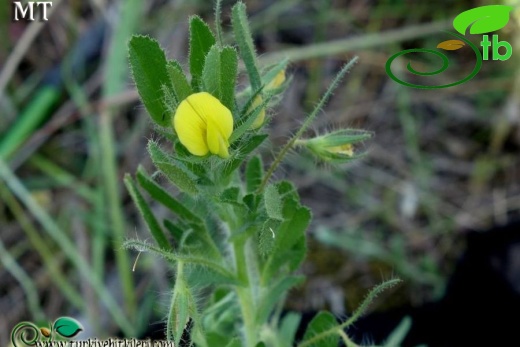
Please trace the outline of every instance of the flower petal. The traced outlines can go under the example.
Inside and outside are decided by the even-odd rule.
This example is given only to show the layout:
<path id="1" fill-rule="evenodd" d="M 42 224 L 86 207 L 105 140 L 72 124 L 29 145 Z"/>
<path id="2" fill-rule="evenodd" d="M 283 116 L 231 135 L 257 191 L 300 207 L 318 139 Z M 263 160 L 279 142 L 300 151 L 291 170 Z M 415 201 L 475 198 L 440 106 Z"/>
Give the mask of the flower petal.
<path id="1" fill-rule="evenodd" d="M 203 156 L 207 154 L 209 150 L 206 140 L 206 130 L 207 128 L 205 120 L 199 115 L 188 100 L 190 97 L 182 101 L 178 107 L 173 118 L 174 128 L 180 141 L 188 150 L 192 155 Z"/>
<path id="2" fill-rule="evenodd" d="M 229 148 L 229 143 L 226 137 L 222 136 L 224 135 L 218 124 L 213 121 L 212 119 L 208 119 L 207 136 L 207 141 L 209 149 L 211 153 L 216 154 L 223 158 L 229 157 L 228 146 Z"/>
<path id="3" fill-rule="evenodd" d="M 219 100 L 210 94 L 205 92 L 199 92 L 191 95 L 181 102 L 174 117 L 174 127 L 179 137 L 180 142 L 194 155 L 204 155 L 210 152 L 225 158 L 229 156 L 228 150 L 229 144 L 228 140 L 233 130 L 233 118 L 230 110 L 225 107 Z"/>

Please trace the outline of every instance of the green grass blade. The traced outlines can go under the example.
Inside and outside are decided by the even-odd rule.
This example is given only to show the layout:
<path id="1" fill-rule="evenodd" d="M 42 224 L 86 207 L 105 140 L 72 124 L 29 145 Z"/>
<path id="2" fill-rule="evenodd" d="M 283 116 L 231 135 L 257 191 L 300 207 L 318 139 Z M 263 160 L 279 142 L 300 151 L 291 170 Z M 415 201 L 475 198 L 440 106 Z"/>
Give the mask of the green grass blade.
<path id="1" fill-rule="evenodd" d="M 0 158 L 6 159 L 13 154 L 16 149 L 25 141 L 49 114 L 50 111 L 60 98 L 60 90 L 51 86 L 45 86 L 40 89 L 29 104 L 19 116 L 17 120 L 7 133 L 0 136 Z"/>
<path id="2" fill-rule="evenodd" d="M 69 237 L 34 199 L 29 192 L 7 166 L 4 161 L 0 158 L 0 177 L 10 189 L 22 202 L 33 216 L 36 218 L 43 227 L 48 235 L 53 238 L 67 257 L 80 273 L 80 274 L 86 278 L 105 305 L 114 320 L 128 336 L 134 336 L 135 332 L 133 327 L 121 309 L 119 304 L 115 300 L 101 281 L 93 272 L 86 260 L 78 255 L 76 251 L 76 247 Z"/>

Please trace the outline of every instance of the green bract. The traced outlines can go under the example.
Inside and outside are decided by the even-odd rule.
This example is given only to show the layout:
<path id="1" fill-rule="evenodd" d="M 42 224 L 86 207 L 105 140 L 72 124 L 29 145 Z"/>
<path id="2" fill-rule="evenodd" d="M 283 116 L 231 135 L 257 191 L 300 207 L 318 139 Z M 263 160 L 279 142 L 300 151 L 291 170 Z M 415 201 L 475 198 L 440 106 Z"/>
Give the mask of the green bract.
<path id="1" fill-rule="evenodd" d="M 279 152 L 265 172 L 261 155 L 255 153 L 268 136 L 265 132 L 271 114 L 268 110 L 281 96 L 291 79 L 285 77 L 286 60 L 264 70 L 259 69 L 243 3 L 233 6 L 231 19 L 238 52 L 230 46 L 223 46 L 219 20 L 215 36 L 203 19 L 195 16 L 190 21 L 189 80 L 185 75 L 183 65 L 176 61 L 167 61 L 166 55 L 155 40 L 145 36 L 133 36 L 129 45 L 130 62 L 135 82 L 143 103 L 151 117 L 171 144 L 149 141 L 148 150 L 156 171 L 177 189 L 177 194 L 170 194 L 171 187 L 163 188 L 157 181 L 157 174 L 149 175 L 142 167 L 138 168 L 136 180 L 126 174 L 125 183 L 154 240 L 154 244 L 136 240 L 126 241 L 126 247 L 158 254 L 173 265 L 175 273 L 167 321 L 167 337 L 178 345 L 185 329 L 190 321 L 190 342 L 198 346 L 290 347 L 294 345 L 300 316 L 292 313 L 281 318 L 277 309 L 291 288 L 302 283 L 304 278 L 294 274 L 304 260 L 306 253 L 306 231 L 311 220 L 311 211 L 301 204 L 297 189 L 289 181 L 272 181 L 271 177 L 288 152 L 303 141 L 316 153 L 339 153 L 333 148 L 367 139 L 367 132 L 344 130 L 308 140 L 299 139 L 313 121 L 356 59 L 343 67 L 313 112 L 304 119 L 302 126 Z M 340 324 L 328 313 L 320 313 L 310 324 L 300 346 L 335 346 L 339 338 L 347 337 L 343 331 L 353 320 Z M 242 59 L 251 85 L 237 93 L 238 56 Z M 170 214 L 162 221 L 156 217 L 147 201 L 148 197 L 168 209 Z M 399 280 L 391 280 L 379 287 L 367 302 L 380 290 L 395 284 Z M 366 305 L 361 307 L 358 317 Z"/>

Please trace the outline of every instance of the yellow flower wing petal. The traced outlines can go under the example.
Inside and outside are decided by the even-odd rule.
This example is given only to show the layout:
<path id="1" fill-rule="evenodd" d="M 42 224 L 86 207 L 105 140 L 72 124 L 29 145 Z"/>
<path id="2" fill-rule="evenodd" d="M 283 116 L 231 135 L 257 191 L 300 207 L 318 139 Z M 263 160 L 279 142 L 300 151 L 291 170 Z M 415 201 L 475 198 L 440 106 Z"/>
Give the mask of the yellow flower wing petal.
<path id="1" fill-rule="evenodd" d="M 221 130 L 218 125 L 212 119 L 208 119 L 207 137 L 207 141 L 210 152 L 218 155 L 223 158 L 229 157 L 229 153 L 228 150 L 229 144 L 227 140 L 223 135 Z"/>
<path id="2" fill-rule="evenodd" d="M 209 150 L 206 140 L 206 134 L 207 128 L 206 123 L 204 120 L 192 106 L 192 104 L 188 101 L 190 97 L 182 101 L 178 107 L 173 118 L 174 128 L 180 141 L 188 150 L 191 154 L 199 156 L 203 156 L 207 154 Z"/>

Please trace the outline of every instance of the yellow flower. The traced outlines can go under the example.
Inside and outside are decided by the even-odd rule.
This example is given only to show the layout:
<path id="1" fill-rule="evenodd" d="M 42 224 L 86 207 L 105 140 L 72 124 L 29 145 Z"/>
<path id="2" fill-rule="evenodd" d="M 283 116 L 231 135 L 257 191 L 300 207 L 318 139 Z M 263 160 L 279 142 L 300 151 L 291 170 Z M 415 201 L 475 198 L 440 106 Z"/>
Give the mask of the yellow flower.
<path id="1" fill-rule="evenodd" d="M 198 156 L 203 156 L 210 152 L 224 158 L 228 158 L 229 139 L 233 130 L 233 118 L 230 110 L 223 105 L 217 98 L 206 92 L 200 92 L 189 96 L 181 102 L 177 109 L 173 118 L 173 125 L 181 143 L 186 147 L 191 154 Z"/>

